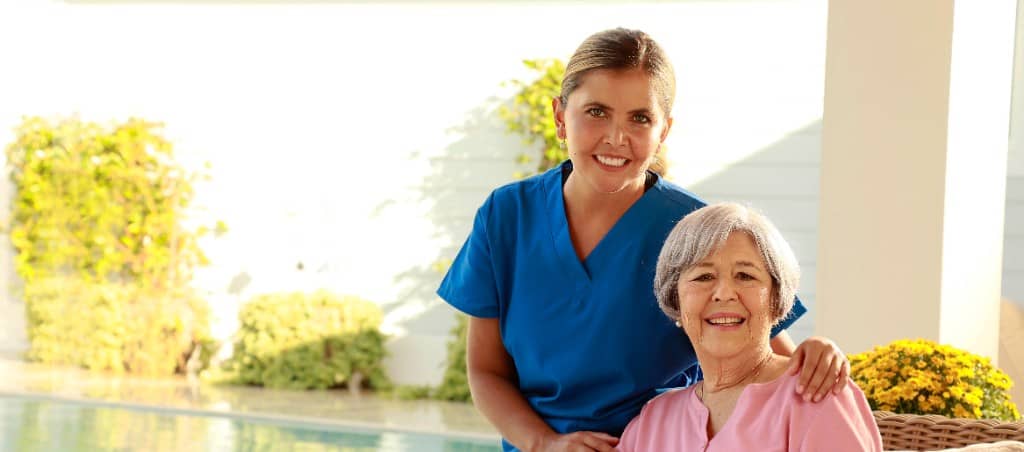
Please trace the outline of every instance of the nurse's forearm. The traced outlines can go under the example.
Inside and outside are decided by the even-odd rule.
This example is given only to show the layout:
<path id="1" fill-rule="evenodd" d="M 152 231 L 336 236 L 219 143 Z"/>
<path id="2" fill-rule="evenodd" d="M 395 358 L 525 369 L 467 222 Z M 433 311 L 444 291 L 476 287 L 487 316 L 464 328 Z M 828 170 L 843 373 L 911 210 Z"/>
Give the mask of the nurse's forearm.
<path id="1" fill-rule="evenodd" d="M 771 339 L 770 344 L 773 352 L 780 355 L 788 356 L 792 356 L 796 348 L 796 346 L 786 331 L 783 330 L 777 334 L 774 338 Z"/>
<path id="2" fill-rule="evenodd" d="M 524 452 L 537 450 L 545 437 L 556 434 L 531 408 L 514 383 L 505 377 L 484 372 L 469 371 L 469 381 L 474 403 L 477 408 L 498 430 L 505 439 Z"/>
<path id="3" fill-rule="evenodd" d="M 514 363 L 504 346 L 501 337 L 498 319 L 470 317 L 467 335 L 467 377 L 475 406 L 499 431 L 505 439 L 520 449 L 526 451 L 537 450 L 543 441 L 554 432 L 529 405 L 521 393 L 516 382 L 517 375 Z"/>

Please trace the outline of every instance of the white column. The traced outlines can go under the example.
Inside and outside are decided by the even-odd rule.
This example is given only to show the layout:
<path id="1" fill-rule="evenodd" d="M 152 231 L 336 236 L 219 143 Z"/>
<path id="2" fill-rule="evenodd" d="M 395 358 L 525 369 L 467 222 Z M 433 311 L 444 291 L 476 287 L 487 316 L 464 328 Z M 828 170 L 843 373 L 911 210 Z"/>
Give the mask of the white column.
<path id="1" fill-rule="evenodd" d="M 1005 192 L 1007 146 L 1016 0 L 831 0 L 829 10 L 819 229 L 816 332 L 834 339 L 848 352 L 859 352 L 895 339 L 922 337 L 948 343 L 996 359 Z"/>

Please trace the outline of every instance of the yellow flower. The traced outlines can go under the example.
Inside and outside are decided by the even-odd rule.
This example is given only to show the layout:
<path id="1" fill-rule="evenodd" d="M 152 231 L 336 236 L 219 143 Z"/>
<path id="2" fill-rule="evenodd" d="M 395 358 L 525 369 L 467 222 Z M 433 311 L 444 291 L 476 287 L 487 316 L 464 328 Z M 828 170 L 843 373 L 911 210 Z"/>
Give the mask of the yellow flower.
<path id="1" fill-rule="evenodd" d="M 955 417 L 963 418 L 967 418 L 971 416 L 969 416 L 969 412 L 960 405 L 955 405 L 953 409 L 953 413 Z"/>
<path id="2" fill-rule="evenodd" d="M 975 418 L 981 417 L 1013 420 L 1021 418 L 1017 408 L 1009 399 L 1007 391 L 1013 384 L 1006 374 L 991 365 L 990 360 L 948 346 L 920 339 L 895 341 L 887 345 L 876 347 L 870 351 L 850 356 L 852 378 L 863 390 L 872 408 L 924 414 L 941 414 L 949 416 Z"/>

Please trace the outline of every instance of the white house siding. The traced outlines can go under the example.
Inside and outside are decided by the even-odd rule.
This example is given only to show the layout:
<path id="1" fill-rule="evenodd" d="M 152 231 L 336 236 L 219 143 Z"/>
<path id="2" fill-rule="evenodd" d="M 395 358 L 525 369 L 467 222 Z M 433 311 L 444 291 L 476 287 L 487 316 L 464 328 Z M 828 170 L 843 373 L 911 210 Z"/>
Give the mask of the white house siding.
<path id="1" fill-rule="evenodd" d="M 1015 302 L 1020 306 L 1024 308 L 1024 173 L 1018 174 L 1011 173 L 1008 178 L 1007 185 L 1007 194 L 1004 249 L 1003 284 L 1003 296 Z M 1021 149 L 1016 149 L 1017 156 L 1010 157 L 1021 159 L 1020 155 L 1024 153 Z"/>
<path id="2" fill-rule="evenodd" d="M 1016 44 L 1015 48 L 1014 81 L 1011 108 L 1008 166 L 1007 197 L 1005 215 L 1003 281 L 1003 296 L 1024 308 L 1024 1 L 1018 0 Z"/>

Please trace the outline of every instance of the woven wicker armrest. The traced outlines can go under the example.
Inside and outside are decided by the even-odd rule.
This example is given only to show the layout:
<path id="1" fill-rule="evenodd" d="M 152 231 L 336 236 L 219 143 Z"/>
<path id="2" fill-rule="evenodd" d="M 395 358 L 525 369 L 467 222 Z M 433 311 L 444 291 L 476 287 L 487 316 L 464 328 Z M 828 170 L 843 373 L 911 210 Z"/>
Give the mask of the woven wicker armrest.
<path id="1" fill-rule="evenodd" d="M 938 450 L 982 443 L 989 443 L 1007 440 L 1024 441 L 1024 422 L 1008 422 L 993 420 L 983 420 L 952 418 L 936 415 L 897 414 L 885 411 L 874 411 L 873 413 L 880 432 L 885 450 Z"/>

